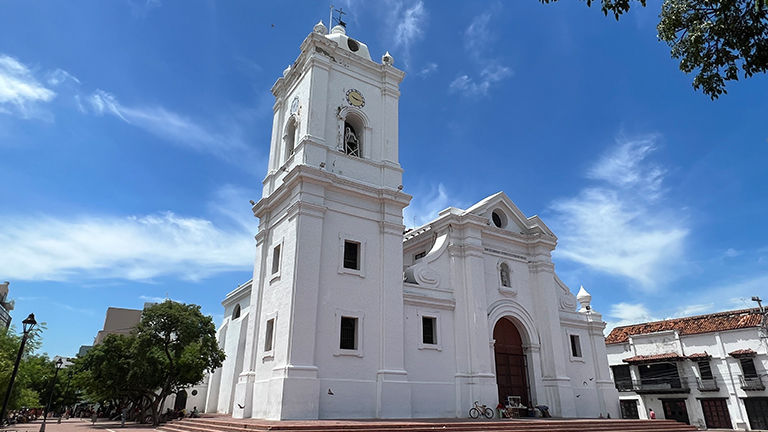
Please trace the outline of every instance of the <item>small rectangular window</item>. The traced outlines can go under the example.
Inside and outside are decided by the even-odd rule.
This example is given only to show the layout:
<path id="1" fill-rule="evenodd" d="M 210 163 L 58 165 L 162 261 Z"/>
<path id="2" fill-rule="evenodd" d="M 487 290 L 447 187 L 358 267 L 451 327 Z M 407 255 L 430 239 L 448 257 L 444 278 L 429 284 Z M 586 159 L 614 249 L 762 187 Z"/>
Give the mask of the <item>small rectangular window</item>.
<path id="1" fill-rule="evenodd" d="M 709 380 L 713 379 L 713 376 L 710 364 L 708 360 L 704 360 L 706 361 L 699 361 L 698 364 L 701 379 Z"/>
<path id="2" fill-rule="evenodd" d="M 359 257 L 360 247 L 360 243 L 352 241 L 345 240 L 344 245 L 344 254 L 343 267 L 348 269 L 359 270 L 360 268 Z"/>
<path id="3" fill-rule="evenodd" d="M 422 251 L 414 255 L 414 261 L 417 261 L 422 258 L 426 256 L 426 251 Z"/>
<path id="4" fill-rule="evenodd" d="M 741 358 L 739 359 L 741 366 L 744 377 L 755 377 L 758 375 L 755 366 L 753 359 L 750 356 L 745 358 Z"/>
<path id="5" fill-rule="evenodd" d="M 340 334 L 340 349 L 351 350 L 357 349 L 357 323 L 358 319 L 354 317 L 345 317 L 341 317 Z"/>
<path id="6" fill-rule="evenodd" d="M 573 358 L 574 357 L 580 358 L 582 357 L 582 353 L 580 343 L 580 339 L 578 335 L 570 335 L 571 353 Z"/>
<path id="7" fill-rule="evenodd" d="M 272 351 L 273 347 L 274 320 L 274 318 L 267 320 L 266 326 L 265 341 L 264 350 L 265 352 Z"/>
<path id="8" fill-rule="evenodd" d="M 432 345 L 437 344 L 436 325 L 436 317 L 422 317 L 422 340 L 424 344 L 430 344 Z"/>
<path id="9" fill-rule="evenodd" d="M 281 245 L 276 245 L 273 250 L 272 265 L 272 274 L 275 274 L 279 272 L 280 266 L 280 253 Z"/>

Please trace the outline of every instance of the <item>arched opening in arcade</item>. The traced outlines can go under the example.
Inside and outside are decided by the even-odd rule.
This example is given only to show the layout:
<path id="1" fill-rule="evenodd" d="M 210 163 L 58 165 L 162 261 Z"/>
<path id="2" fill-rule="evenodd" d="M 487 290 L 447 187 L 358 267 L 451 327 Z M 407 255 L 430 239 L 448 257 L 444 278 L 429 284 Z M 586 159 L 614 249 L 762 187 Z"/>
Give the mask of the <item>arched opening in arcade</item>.
<path id="1" fill-rule="evenodd" d="M 527 367 L 527 359 L 524 348 L 523 338 L 518 328 L 512 319 L 507 316 L 498 320 L 493 331 L 495 358 L 495 368 L 499 402 L 505 404 L 510 396 L 520 398 L 521 405 L 530 406 L 530 391 Z"/>

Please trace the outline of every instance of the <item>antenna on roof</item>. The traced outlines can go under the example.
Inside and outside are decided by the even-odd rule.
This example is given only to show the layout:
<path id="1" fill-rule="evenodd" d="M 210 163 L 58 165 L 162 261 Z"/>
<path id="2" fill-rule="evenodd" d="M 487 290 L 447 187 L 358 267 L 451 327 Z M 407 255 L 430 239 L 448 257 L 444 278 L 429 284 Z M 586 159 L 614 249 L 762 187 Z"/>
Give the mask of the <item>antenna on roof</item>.
<path id="1" fill-rule="evenodd" d="M 762 300 L 757 296 L 753 296 L 751 299 L 752 301 L 757 302 L 759 309 L 760 313 L 762 316 L 760 328 L 761 337 L 765 338 L 768 337 L 768 315 L 765 310 L 762 304 Z"/>
<path id="2" fill-rule="evenodd" d="M 330 7 L 331 11 L 330 22 L 331 29 L 334 25 L 334 20 L 335 20 L 337 24 L 345 28 L 346 28 L 346 22 L 343 21 L 342 18 L 343 15 L 347 13 L 343 12 L 342 8 L 337 9 L 336 10 L 332 4 Z M 334 19 L 333 14 L 335 11 L 338 15 L 337 19 L 336 17 Z"/>

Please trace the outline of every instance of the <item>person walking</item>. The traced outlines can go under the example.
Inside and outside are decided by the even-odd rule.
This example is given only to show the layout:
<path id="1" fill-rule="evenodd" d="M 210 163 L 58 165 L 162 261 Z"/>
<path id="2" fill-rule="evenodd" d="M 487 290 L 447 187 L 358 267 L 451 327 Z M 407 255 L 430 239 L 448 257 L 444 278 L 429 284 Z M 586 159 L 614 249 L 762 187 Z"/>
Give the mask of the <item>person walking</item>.
<path id="1" fill-rule="evenodd" d="M 656 415 L 652 408 L 649 408 L 649 419 L 656 419 Z"/>
<path id="2" fill-rule="evenodd" d="M 95 425 L 96 422 L 98 417 L 98 412 L 95 408 L 92 412 L 91 418 L 92 420 L 92 425 Z"/>

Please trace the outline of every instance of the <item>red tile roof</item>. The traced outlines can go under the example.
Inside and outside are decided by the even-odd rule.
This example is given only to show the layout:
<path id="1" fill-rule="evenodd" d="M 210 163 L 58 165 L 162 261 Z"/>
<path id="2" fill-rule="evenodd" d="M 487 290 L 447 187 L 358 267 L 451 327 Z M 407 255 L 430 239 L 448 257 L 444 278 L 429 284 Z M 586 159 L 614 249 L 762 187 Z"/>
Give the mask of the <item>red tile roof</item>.
<path id="1" fill-rule="evenodd" d="M 756 355 L 757 354 L 754 350 L 750 349 L 740 349 L 729 353 L 730 356 L 738 358 L 741 357 L 751 357 Z"/>
<path id="2" fill-rule="evenodd" d="M 623 362 L 631 364 L 638 364 L 658 361 L 663 360 L 681 361 L 687 358 L 679 355 L 679 354 L 672 352 L 669 353 L 666 353 L 650 355 L 639 355 L 629 358 L 623 359 Z"/>
<path id="3" fill-rule="evenodd" d="M 702 353 L 697 353 L 689 354 L 686 358 L 693 360 L 700 360 L 712 358 L 711 357 L 710 353 L 709 355 L 706 351 Z"/>
<path id="4" fill-rule="evenodd" d="M 761 323 L 762 318 L 758 309 L 743 309 L 689 317 L 677 318 L 618 327 L 614 328 L 606 338 L 606 344 L 614 344 L 627 342 L 630 336 L 673 330 L 677 330 L 680 335 L 687 335 L 754 327 L 758 327 Z"/>

